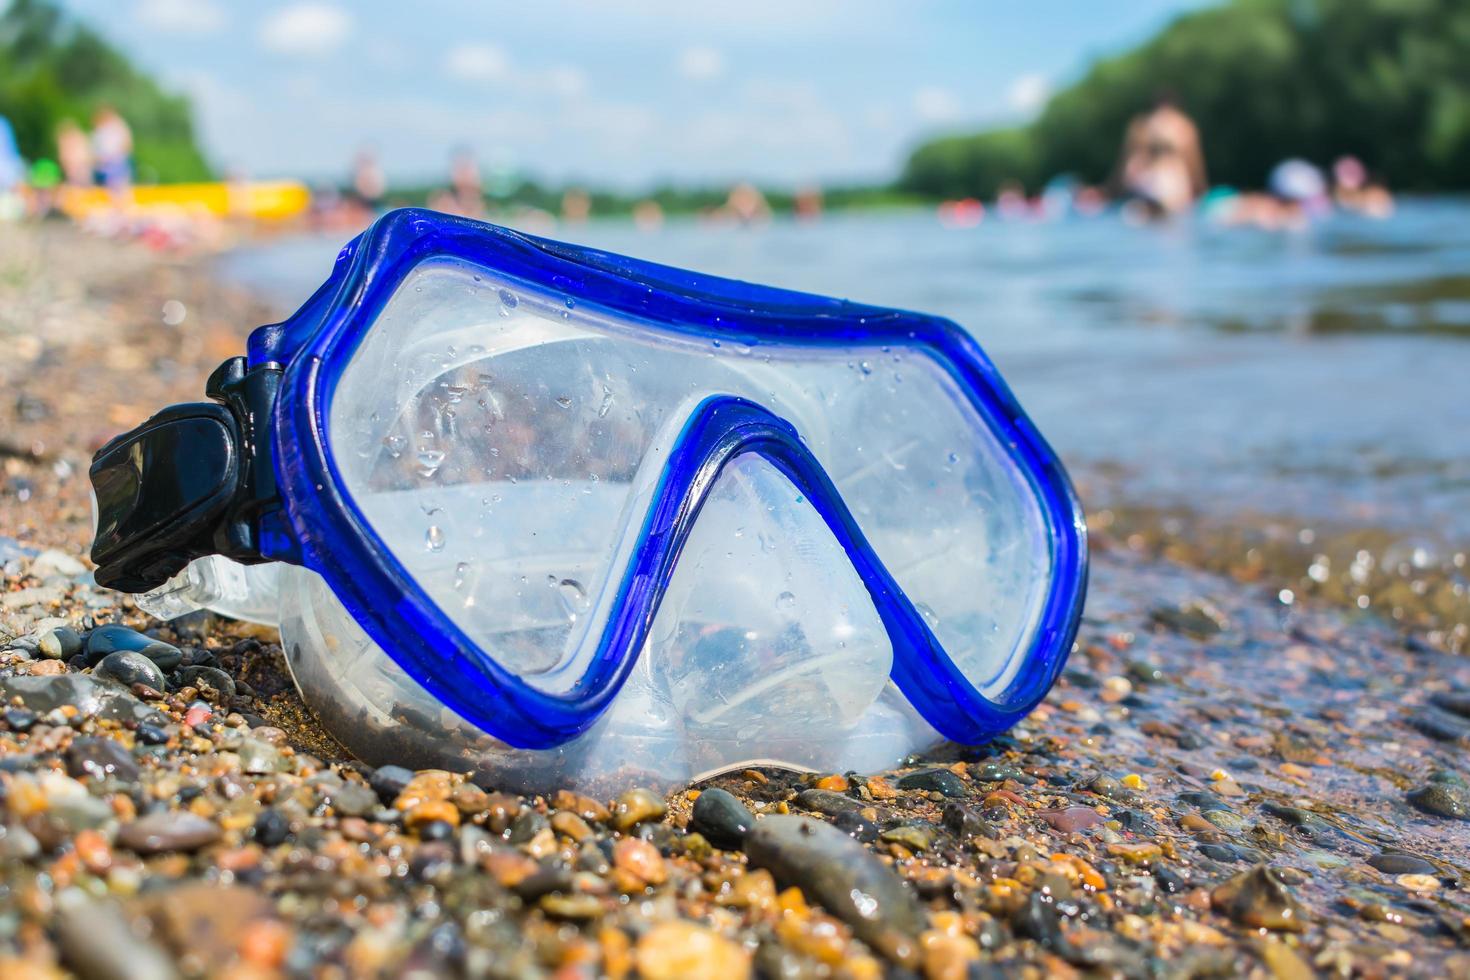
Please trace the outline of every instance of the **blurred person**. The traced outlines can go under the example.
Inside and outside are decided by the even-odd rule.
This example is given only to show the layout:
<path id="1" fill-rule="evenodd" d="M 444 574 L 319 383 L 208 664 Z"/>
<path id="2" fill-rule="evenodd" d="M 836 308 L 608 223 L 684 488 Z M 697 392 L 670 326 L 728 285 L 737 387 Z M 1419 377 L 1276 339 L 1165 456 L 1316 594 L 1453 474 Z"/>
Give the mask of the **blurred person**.
<path id="1" fill-rule="evenodd" d="M 472 218 L 483 218 L 485 214 L 485 204 L 479 163 L 472 150 L 464 147 L 455 152 L 451 162 L 450 175 L 450 195 L 455 207 L 455 213 Z"/>
<path id="2" fill-rule="evenodd" d="M 125 191 L 130 187 L 133 177 L 132 157 L 134 146 L 132 133 L 128 124 L 115 109 L 103 104 L 94 114 L 91 140 L 93 160 L 97 183 L 115 192 Z"/>
<path id="3" fill-rule="evenodd" d="M 24 213 L 24 202 L 20 192 L 24 189 L 25 163 L 20 155 L 11 124 L 4 116 L 0 116 L 0 220 L 14 220 Z"/>
<path id="4" fill-rule="evenodd" d="M 759 189 L 749 182 L 739 182 L 732 187 L 723 206 L 717 212 L 718 217 L 732 219 L 737 223 L 745 225 L 762 224 L 770 220 L 771 210 L 765 196 Z"/>
<path id="5" fill-rule="evenodd" d="M 1332 168 L 1333 182 L 1333 199 L 1339 208 L 1375 218 L 1385 218 L 1391 216 L 1394 206 L 1392 195 L 1382 184 L 1371 181 L 1366 168 L 1357 157 L 1345 154 L 1335 161 Z"/>
<path id="6" fill-rule="evenodd" d="M 996 213 L 1002 220 L 1020 220 L 1030 216 L 1030 206 L 1023 185 L 1017 180 L 1005 180 L 999 187 L 994 205 Z"/>
<path id="7" fill-rule="evenodd" d="M 636 228 L 640 231 L 645 232 L 655 231 L 662 227 L 664 219 L 664 212 L 658 201 L 651 199 L 645 199 L 636 203 L 632 210 L 632 218 Z"/>
<path id="8" fill-rule="evenodd" d="M 579 224 L 584 222 L 590 217 L 592 206 L 591 198 L 585 190 L 576 187 L 572 187 L 565 190 L 561 200 L 561 217 L 564 222 L 571 224 Z"/>
<path id="9" fill-rule="evenodd" d="M 1157 217 L 1166 217 L 1187 212 L 1208 187 L 1198 130 L 1191 118 L 1176 106 L 1171 96 L 1164 94 L 1159 97 L 1150 111 L 1134 117 L 1127 128 L 1120 164 L 1120 181 L 1124 194 L 1141 203 L 1145 211 Z"/>
<path id="10" fill-rule="evenodd" d="M 975 198 L 944 201 L 938 206 L 937 215 L 941 225 L 948 228 L 970 228 L 978 226 L 983 222 L 986 210 L 983 202 Z"/>
<path id="11" fill-rule="evenodd" d="M 387 187 L 386 177 L 375 152 L 371 147 L 362 147 L 354 157 L 352 183 L 352 195 L 353 203 L 371 214 L 376 214 L 381 208 Z"/>
<path id="12" fill-rule="evenodd" d="M 793 207 L 794 213 L 798 220 L 807 221 L 814 221 L 821 217 L 824 206 L 823 190 L 817 185 L 805 185 L 797 189 L 793 198 Z"/>
<path id="13" fill-rule="evenodd" d="M 67 186 L 86 187 L 93 184 L 95 174 L 91 142 L 85 132 L 73 119 L 63 119 L 57 126 L 55 137 L 58 160 Z"/>

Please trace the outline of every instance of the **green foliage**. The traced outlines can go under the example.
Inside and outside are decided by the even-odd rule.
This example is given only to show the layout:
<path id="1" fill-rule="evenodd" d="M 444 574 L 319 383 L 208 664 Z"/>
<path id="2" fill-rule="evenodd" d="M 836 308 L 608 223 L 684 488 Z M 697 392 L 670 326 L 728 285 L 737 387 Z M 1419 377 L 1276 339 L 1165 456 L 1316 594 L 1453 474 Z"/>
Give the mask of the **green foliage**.
<path id="1" fill-rule="evenodd" d="M 111 104 L 128 122 L 134 134 L 136 172 L 141 180 L 178 181 L 209 179 L 211 171 L 195 143 L 190 109 L 186 99 L 166 93 L 97 34 L 69 19 L 47 0 L 12 0 L 0 15 L 0 114 L 11 120 L 22 155 L 30 159 L 55 156 L 55 129 L 62 120 L 71 119 L 87 127 L 96 108 Z"/>
<path id="2" fill-rule="evenodd" d="M 1033 188 L 1052 174 L 1071 173 L 1093 183 L 1111 176 L 1128 120 L 1166 91 L 1198 122 L 1211 182 L 1259 187 L 1275 162 L 1296 155 L 1323 164 L 1350 152 L 1394 186 L 1413 189 L 1458 189 L 1470 186 L 1470 5 L 1461 0 L 1234 0 L 1226 5 L 1184 15 L 1137 49 L 1095 63 L 1079 81 L 1054 96 L 1034 123 L 1026 128 L 935 140 L 914 150 L 900 185 L 933 196 L 991 193 L 997 167 L 1011 162 L 1012 174 Z"/>

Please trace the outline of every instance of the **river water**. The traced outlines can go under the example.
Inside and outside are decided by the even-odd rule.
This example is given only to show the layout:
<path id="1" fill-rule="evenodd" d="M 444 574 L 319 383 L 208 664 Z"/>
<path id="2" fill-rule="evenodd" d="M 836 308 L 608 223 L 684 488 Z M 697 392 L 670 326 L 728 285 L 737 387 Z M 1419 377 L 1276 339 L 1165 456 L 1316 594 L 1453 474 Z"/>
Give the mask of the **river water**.
<path id="1" fill-rule="evenodd" d="M 611 221 L 563 227 L 552 236 L 726 276 L 946 315 L 973 331 L 1009 380 L 1024 406 L 1074 470 L 1092 507 L 1128 501 L 1215 515 L 1271 515 L 1295 520 L 1388 528 L 1437 548 L 1470 540 L 1470 203 L 1411 200 L 1386 222 L 1337 216 L 1296 234 L 1193 224 L 1162 228 L 1132 226 L 1112 218 L 1050 223 L 987 223 L 971 229 L 944 228 L 928 212 L 835 215 L 816 223 L 777 222 L 754 230 L 675 220 L 654 233 Z M 232 254 L 225 273 L 291 307 L 325 277 L 340 240 L 301 237 Z"/>

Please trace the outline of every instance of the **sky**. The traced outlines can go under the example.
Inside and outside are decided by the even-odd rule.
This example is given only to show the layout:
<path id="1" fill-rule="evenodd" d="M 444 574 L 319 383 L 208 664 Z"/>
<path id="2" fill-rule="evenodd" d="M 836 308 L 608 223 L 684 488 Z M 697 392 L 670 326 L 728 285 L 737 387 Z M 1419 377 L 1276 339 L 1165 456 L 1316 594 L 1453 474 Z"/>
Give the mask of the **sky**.
<path id="1" fill-rule="evenodd" d="M 519 0 L 63 0 L 67 8 L 101 31 L 171 89 L 191 96 L 204 149 L 219 168 L 261 177 L 341 178 L 359 147 L 372 146 L 392 179 L 440 179 L 455 148 L 471 148 L 487 169 L 629 189 L 667 182 L 690 185 L 747 179 L 778 186 L 887 179 L 897 172 L 908 149 L 928 134 L 1025 120 L 1096 57 L 1124 49 L 1205 0 L 886 0 Z"/>

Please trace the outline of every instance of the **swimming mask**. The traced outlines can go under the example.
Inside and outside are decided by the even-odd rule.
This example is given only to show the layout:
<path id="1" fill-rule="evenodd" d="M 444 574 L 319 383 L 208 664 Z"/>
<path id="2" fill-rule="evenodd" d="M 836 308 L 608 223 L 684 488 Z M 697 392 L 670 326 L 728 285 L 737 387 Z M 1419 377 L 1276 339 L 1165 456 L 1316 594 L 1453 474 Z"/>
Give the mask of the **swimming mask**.
<path id="1" fill-rule="evenodd" d="M 137 594 L 144 608 L 166 618 L 202 608 L 280 626 L 284 654 L 303 697 L 337 738 L 366 761 L 469 770 L 507 788 L 590 787 L 634 779 L 665 786 L 756 762 L 825 771 L 878 770 L 944 740 L 976 745 L 1016 724 L 1044 695 L 1062 668 L 1077 628 L 1087 576 L 1084 517 L 1064 471 L 972 336 L 945 319 L 715 278 L 417 209 L 384 216 L 342 251 L 330 277 L 292 318 L 254 331 L 245 356 L 226 361 L 207 382 L 211 402 L 170 407 L 100 450 L 91 468 L 99 524 L 92 552 L 99 584 Z"/>

